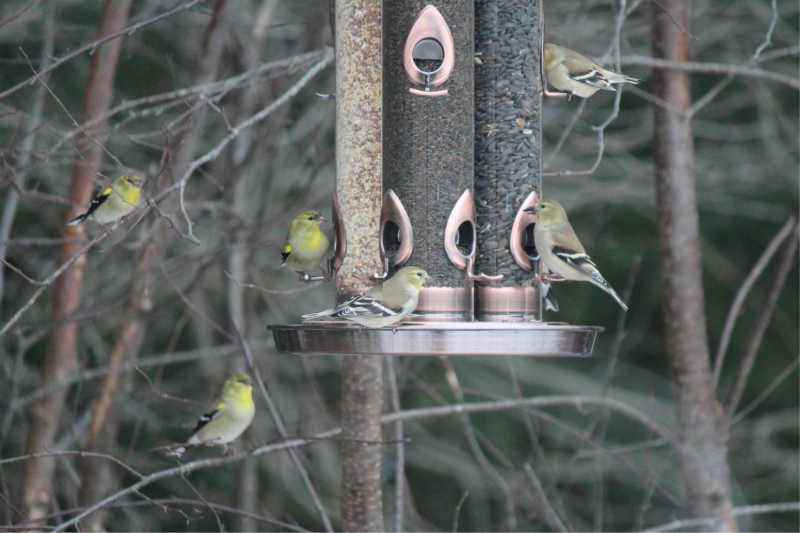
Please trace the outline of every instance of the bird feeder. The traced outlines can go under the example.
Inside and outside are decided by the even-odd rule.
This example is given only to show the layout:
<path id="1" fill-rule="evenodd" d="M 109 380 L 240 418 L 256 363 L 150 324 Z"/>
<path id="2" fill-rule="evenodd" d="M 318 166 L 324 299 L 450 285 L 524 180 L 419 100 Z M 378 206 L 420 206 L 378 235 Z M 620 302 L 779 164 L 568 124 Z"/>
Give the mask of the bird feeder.
<path id="1" fill-rule="evenodd" d="M 352 58 L 337 57 L 337 116 L 337 192 L 341 210 L 337 238 L 348 239 L 336 248 L 347 252 L 337 279 L 337 303 L 408 265 L 424 268 L 433 279 L 422 288 L 416 312 L 395 329 L 367 329 L 351 323 L 321 320 L 295 325 L 271 326 L 279 352 L 301 354 L 589 356 L 601 327 L 542 322 L 542 299 L 534 275 L 539 268 L 533 243 L 535 215 L 524 212 L 541 198 L 541 7 L 539 1 L 445 0 L 423 7 L 418 0 L 397 0 L 382 4 L 382 76 L 360 76 Z M 381 191 L 374 186 L 374 174 L 367 176 L 368 186 L 359 185 L 359 170 L 346 164 L 350 156 L 340 145 L 361 142 L 358 131 L 347 134 L 347 124 L 364 116 L 355 107 L 382 94 L 376 126 L 380 132 Z M 359 78 L 366 96 L 358 97 Z M 365 262 L 365 254 L 379 259 Z"/>

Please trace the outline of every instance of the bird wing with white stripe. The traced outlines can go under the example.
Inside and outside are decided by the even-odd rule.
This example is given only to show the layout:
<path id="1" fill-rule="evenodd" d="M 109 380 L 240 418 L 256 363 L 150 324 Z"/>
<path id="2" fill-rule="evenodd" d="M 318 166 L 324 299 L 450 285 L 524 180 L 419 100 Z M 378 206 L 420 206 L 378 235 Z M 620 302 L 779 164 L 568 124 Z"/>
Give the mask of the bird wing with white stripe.
<path id="1" fill-rule="evenodd" d="M 413 299 L 410 299 L 400 307 L 396 308 L 391 308 L 385 305 L 379 300 L 373 297 L 364 294 L 355 297 L 347 301 L 332 309 L 320 312 L 303 315 L 303 319 L 306 320 L 328 316 L 335 318 L 353 319 L 354 317 L 365 318 L 377 318 L 400 315 L 406 312 L 413 303 Z"/>
<path id="2" fill-rule="evenodd" d="M 556 245 L 551 249 L 554 255 L 574 268 L 589 276 L 595 281 L 601 285 L 610 287 L 600 273 L 596 266 L 587 254 L 583 252 L 579 252 L 565 247 Z"/>
<path id="3" fill-rule="evenodd" d="M 602 72 L 593 68 L 588 70 L 576 73 L 568 73 L 567 76 L 574 81 L 584 83 L 597 88 L 616 92 L 616 90 Z"/>
<path id="4" fill-rule="evenodd" d="M 609 293 L 622 307 L 625 311 L 629 310 L 627 306 L 617 294 L 608 282 L 602 276 L 596 266 L 587 254 L 556 245 L 552 250 L 553 254 L 566 263 L 574 268 L 590 277 L 591 281 Z"/>

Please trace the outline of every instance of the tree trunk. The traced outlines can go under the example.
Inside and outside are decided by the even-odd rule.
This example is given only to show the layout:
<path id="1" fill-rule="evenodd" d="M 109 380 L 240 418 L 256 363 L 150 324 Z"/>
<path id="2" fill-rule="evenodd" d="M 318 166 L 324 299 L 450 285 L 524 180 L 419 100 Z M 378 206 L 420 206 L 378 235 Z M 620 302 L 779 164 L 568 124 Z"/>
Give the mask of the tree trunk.
<path id="1" fill-rule="evenodd" d="M 658 106 L 655 115 L 654 155 L 655 159 L 659 231 L 663 273 L 667 348 L 671 363 L 671 377 L 674 388 L 680 438 L 683 448 L 680 455 L 690 511 L 693 518 L 714 518 L 708 526 L 708 531 L 737 531 L 736 521 L 729 514 L 732 509 L 727 458 L 727 438 L 721 408 L 714 394 L 706 332 L 705 309 L 700 260 L 698 216 L 693 171 L 693 149 L 691 119 L 683 113 Z M 687 33 L 690 21 L 689 0 L 662 0 L 661 4 L 653 7 L 653 57 L 679 61 L 689 61 L 689 37 Z M 653 78 L 654 94 L 681 111 L 691 107 L 690 75 L 684 72 L 654 69 Z"/>
<path id="2" fill-rule="evenodd" d="M 64 378 L 73 371 L 76 359 L 77 322 L 68 319 L 79 307 L 86 256 L 82 256 L 55 283 L 53 302 L 52 323 L 59 324 L 50 336 L 43 372 L 42 387 Z M 88 120 L 96 117 L 108 110 L 112 99 L 114 78 L 122 41 L 120 37 L 100 46 L 93 56 L 85 98 L 85 113 L 83 118 Z M 27 519 L 36 520 L 48 513 L 51 505 L 52 479 L 55 463 L 55 457 L 29 459 L 25 462 L 21 479 L 20 506 Z M 67 389 L 62 388 L 38 400 L 31 408 L 26 450 L 28 454 L 44 452 L 52 448 L 61 417 Z M 86 205 L 91 200 L 95 179 L 102 162 L 102 148 L 86 136 L 81 144 L 71 180 L 69 199 L 74 206 Z M 98 37 L 123 30 L 132 0 L 106 0 L 98 26 Z M 67 243 L 62 246 L 58 265 L 65 264 L 80 248 L 80 244 Z M 83 225 L 65 227 L 65 239 L 80 240 L 85 234 Z M 67 214 L 67 221 L 80 214 L 82 207 L 72 207 Z M 87 133 L 105 128 L 102 121 Z"/>

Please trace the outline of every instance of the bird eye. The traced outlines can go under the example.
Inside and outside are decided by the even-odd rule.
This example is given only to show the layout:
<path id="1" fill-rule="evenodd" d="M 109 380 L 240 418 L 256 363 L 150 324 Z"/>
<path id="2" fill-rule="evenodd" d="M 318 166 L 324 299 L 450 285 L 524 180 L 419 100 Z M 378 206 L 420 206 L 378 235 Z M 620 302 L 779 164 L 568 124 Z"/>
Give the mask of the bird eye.
<path id="1" fill-rule="evenodd" d="M 314 219 L 314 217 L 308 217 L 309 222 L 310 221 L 313 221 Z"/>
<path id="2" fill-rule="evenodd" d="M 540 209 L 545 209 L 548 207 L 545 205 L 541 205 Z"/>
<path id="3" fill-rule="evenodd" d="M 422 273 L 420 272 L 419 271 L 416 275 L 419 277 L 422 277 Z"/>

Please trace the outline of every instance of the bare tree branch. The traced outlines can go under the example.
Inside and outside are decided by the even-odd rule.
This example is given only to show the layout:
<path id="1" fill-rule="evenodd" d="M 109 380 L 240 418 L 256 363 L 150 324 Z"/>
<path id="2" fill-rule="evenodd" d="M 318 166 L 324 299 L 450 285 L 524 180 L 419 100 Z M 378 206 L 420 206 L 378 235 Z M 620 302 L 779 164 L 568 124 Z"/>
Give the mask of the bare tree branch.
<path id="1" fill-rule="evenodd" d="M 722 368 L 732 333 L 743 306 L 750 291 L 767 266 L 774 255 L 790 234 L 795 231 L 797 223 L 794 217 L 791 217 L 771 241 L 738 290 L 728 314 L 715 358 L 713 386 L 717 388 Z"/>
<path id="2" fill-rule="evenodd" d="M 731 386 L 723 405 L 725 414 L 730 421 L 740 401 L 764 335 L 771 320 L 774 309 L 786 278 L 794 263 L 800 229 L 792 217 L 793 226 L 791 234 L 786 242 L 778 261 L 777 269 L 766 291 L 766 297 L 757 314 L 753 331 L 742 356 Z"/>
<path id="3" fill-rule="evenodd" d="M 38 76 L 43 76 L 64 63 L 88 51 L 94 51 L 103 44 L 107 42 L 126 35 L 130 35 L 138 30 L 175 15 L 203 3 L 208 0 L 193 0 L 188 3 L 146 20 L 136 23 L 121 30 L 113 32 L 85 45 L 84 45 L 54 61 L 50 66 L 40 72 Z M 0 94 L 0 100 L 16 92 L 27 85 L 32 83 L 36 80 L 37 76 L 33 76 L 26 80 L 8 89 Z"/>

